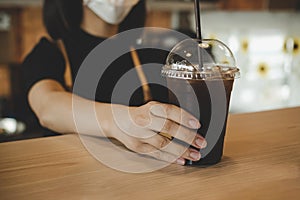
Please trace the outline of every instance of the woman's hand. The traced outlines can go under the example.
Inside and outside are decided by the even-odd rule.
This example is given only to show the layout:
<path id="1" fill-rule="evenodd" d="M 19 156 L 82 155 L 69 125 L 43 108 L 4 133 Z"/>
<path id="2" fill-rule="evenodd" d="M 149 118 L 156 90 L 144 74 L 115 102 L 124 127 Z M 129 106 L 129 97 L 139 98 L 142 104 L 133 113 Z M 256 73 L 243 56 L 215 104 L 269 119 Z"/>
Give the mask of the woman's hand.
<path id="1" fill-rule="evenodd" d="M 129 107 L 118 105 L 112 105 L 112 112 L 114 120 L 114 124 L 116 128 L 110 130 L 114 130 L 110 135 L 124 144 L 129 149 L 137 153 L 149 155 L 157 159 L 169 162 L 175 162 L 182 165 L 185 165 L 185 159 L 196 161 L 201 158 L 199 151 L 189 147 L 189 144 L 199 149 L 201 148 L 205 148 L 207 144 L 204 138 L 195 131 L 200 128 L 200 123 L 196 118 L 182 109 L 176 106 L 152 101 L 140 107 Z M 159 134 L 160 133 L 167 133 L 178 140 L 182 141 L 181 143 L 175 142 L 171 142 L 171 140 Z M 186 145 L 182 145 L 182 142 L 187 143 Z"/>
<path id="2" fill-rule="evenodd" d="M 101 131 L 108 137 L 112 137 L 118 140 L 131 150 L 141 154 L 146 154 L 161 160 L 169 162 L 176 162 L 183 165 L 187 159 L 196 161 L 200 159 L 200 153 L 192 148 L 189 148 L 189 144 L 199 149 L 206 147 L 206 140 L 195 132 L 201 126 L 197 119 L 178 107 L 168 104 L 164 104 L 156 102 L 151 102 L 139 107 L 130 107 L 121 105 L 96 102 L 82 98 L 65 91 L 59 83 L 53 80 L 42 80 L 35 84 L 32 88 L 29 95 L 29 101 L 32 108 L 37 115 L 42 125 L 52 130 L 62 133 L 75 133 L 98 136 L 99 130 L 99 121 L 101 126 Z M 166 133 L 179 140 L 188 144 L 184 145 L 177 142 L 172 142 L 166 137 L 159 135 L 161 132 Z M 94 118 L 96 112 L 97 119 Z"/>

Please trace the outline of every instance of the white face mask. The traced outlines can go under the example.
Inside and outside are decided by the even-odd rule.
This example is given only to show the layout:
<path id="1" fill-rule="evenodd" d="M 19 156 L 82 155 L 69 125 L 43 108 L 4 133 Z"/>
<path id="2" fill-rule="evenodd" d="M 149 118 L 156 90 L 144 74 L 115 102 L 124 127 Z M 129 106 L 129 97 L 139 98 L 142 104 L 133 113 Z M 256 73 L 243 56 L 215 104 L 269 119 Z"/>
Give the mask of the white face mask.
<path id="1" fill-rule="evenodd" d="M 90 9 L 98 16 L 105 21 L 110 24 L 118 24 L 123 21 L 128 14 L 131 10 L 133 6 L 137 4 L 139 0 L 84 0 L 84 4 Z"/>

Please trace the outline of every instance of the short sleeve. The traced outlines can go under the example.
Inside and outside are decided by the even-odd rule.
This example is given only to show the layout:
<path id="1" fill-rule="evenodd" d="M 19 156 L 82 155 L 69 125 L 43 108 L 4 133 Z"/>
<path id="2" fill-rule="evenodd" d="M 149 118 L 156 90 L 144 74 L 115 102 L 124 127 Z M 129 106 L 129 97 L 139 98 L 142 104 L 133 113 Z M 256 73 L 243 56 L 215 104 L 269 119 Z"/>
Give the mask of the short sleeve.
<path id="1" fill-rule="evenodd" d="M 63 55 L 56 45 L 45 38 L 42 38 L 36 45 L 28 55 L 27 55 L 22 64 L 22 75 L 23 73 L 25 91 L 28 92 L 33 85 L 40 80 L 45 79 L 53 79 L 59 82 L 64 86 L 65 85 L 64 80 L 65 65 L 65 61 Z"/>

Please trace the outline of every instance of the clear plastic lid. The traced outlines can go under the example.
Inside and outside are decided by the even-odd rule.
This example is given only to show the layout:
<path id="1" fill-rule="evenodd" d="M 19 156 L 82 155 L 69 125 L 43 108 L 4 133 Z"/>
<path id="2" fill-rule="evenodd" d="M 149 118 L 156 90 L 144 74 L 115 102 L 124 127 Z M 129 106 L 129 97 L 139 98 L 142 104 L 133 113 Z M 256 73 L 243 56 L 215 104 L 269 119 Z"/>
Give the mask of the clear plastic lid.
<path id="1" fill-rule="evenodd" d="M 177 44 L 171 51 L 168 56 L 165 64 L 162 69 L 162 76 L 173 78 L 186 79 L 200 79 L 204 80 L 215 79 L 232 79 L 239 78 L 240 74 L 239 70 L 236 66 L 236 62 L 232 52 L 225 44 L 218 40 L 209 39 L 205 39 L 201 41 L 196 39 L 186 39 Z"/>

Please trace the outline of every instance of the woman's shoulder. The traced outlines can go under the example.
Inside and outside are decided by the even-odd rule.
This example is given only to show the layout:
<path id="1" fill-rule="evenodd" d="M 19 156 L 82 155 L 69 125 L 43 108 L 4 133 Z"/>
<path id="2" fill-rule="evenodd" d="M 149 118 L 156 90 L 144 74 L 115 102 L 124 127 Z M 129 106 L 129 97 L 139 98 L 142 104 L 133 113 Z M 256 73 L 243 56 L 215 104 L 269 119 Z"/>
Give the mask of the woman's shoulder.
<path id="1" fill-rule="evenodd" d="M 24 89 L 27 93 L 33 85 L 40 80 L 45 79 L 53 79 L 58 81 L 63 84 L 64 79 L 63 78 L 64 73 L 65 69 L 65 62 L 64 58 L 62 54 L 58 48 L 55 43 L 43 36 L 34 46 L 24 59 L 22 63 L 21 72 L 23 77 L 24 85 Z"/>
<path id="2" fill-rule="evenodd" d="M 60 63 L 64 61 L 63 55 L 62 53 L 55 42 L 50 39 L 46 37 L 41 37 L 39 41 L 35 44 L 31 51 L 27 54 L 24 61 L 29 60 L 40 63 L 41 62 L 47 62 L 54 63 L 52 62 Z"/>
<path id="3" fill-rule="evenodd" d="M 32 50 L 33 51 L 34 51 L 51 52 L 49 53 L 53 52 L 59 52 L 59 48 L 57 46 L 56 42 L 55 42 L 49 38 L 44 36 L 39 39 L 39 40 L 35 45 Z"/>

